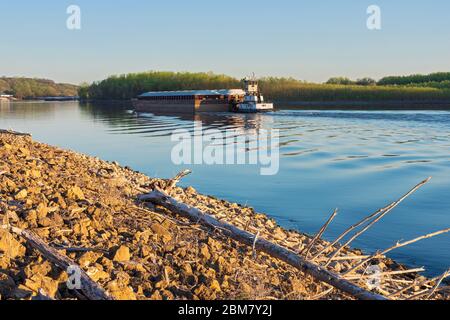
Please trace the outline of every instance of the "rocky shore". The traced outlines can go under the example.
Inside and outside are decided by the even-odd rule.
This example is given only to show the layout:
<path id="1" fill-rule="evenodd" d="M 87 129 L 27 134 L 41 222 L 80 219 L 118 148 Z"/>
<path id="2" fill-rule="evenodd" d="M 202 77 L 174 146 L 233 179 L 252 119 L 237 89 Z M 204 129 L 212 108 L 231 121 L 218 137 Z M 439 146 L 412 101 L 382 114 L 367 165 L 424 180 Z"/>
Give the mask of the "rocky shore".
<path id="1" fill-rule="evenodd" d="M 351 299 L 351 297 L 318 281 L 287 264 L 228 238 L 218 231 L 212 231 L 176 216 L 164 208 L 141 204 L 136 201 L 137 196 L 159 184 L 165 184 L 164 180 L 154 179 L 119 165 L 33 141 L 30 137 L 0 132 L 0 225 L 10 225 L 25 230 L 30 230 L 48 244 L 78 264 L 97 283 L 116 299 L 167 299 Z M 0 228 L 0 299 L 75 299 L 80 298 L 67 288 L 68 273 L 50 262 L 22 239 Z M 304 249 L 310 238 L 302 233 L 281 229 L 274 221 L 250 208 L 199 194 L 191 187 L 175 189 L 172 194 L 182 201 L 227 222 L 298 252 Z M 395 284 L 424 278 L 414 274 L 398 276 L 393 282 L 389 282 L 383 290 L 397 291 Z M 386 258 L 376 261 L 383 271 L 405 270 L 405 268 Z M 352 267 L 352 261 L 337 260 L 330 266 L 335 272 Z M 362 255 L 361 251 L 345 249 L 339 255 Z M 435 294 L 434 298 L 441 299 L 446 298 L 441 294 Z"/>

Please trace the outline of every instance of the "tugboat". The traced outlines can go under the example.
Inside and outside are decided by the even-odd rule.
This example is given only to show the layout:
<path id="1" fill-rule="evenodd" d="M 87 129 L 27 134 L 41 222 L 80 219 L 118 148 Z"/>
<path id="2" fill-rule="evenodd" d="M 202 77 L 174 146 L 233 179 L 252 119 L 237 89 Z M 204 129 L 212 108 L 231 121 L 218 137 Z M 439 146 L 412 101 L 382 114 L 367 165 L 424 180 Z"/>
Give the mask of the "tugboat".
<path id="1" fill-rule="evenodd" d="M 237 102 L 233 104 L 233 111 L 241 113 L 251 113 L 262 112 L 273 111 L 274 107 L 273 103 L 265 102 L 263 95 L 259 91 L 258 85 L 258 81 L 253 77 L 253 79 L 246 78 L 243 80 L 244 84 L 245 95 L 242 101 Z"/>

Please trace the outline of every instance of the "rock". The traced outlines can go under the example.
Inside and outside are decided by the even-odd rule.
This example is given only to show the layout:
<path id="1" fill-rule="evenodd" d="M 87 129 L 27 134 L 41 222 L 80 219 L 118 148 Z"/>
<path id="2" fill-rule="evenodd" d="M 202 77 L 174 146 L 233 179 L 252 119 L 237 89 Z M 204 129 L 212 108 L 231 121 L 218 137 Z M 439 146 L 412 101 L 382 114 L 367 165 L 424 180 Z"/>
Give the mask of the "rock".
<path id="1" fill-rule="evenodd" d="M 30 150 L 26 148 L 22 147 L 18 149 L 20 150 L 18 151 L 20 151 L 22 155 L 26 156 L 30 156 L 31 154 Z"/>
<path id="2" fill-rule="evenodd" d="M 115 280 L 108 283 L 107 287 L 106 287 L 111 296 L 118 300 L 137 300 L 136 296 L 133 290 L 130 286 L 123 285 L 118 282 L 118 281 Z"/>
<path id="3" fill-rule="evenodd" d="M 131 256 L 129 248 L 126 246 L 122 245 L 116 252 L 113 260 L 117 262 L 126 262 L 130 260 L 131 258 Z"/>
<path id="4" fill-rule="evenodd" d="M 28 194 L 27 189 L 23 189 L 17 193 L 15 197 L 16 200 L 23 200 L 27 198 Z"/>
<path id="5" fill-rule="evenodd" d="M 30 279 L 26 279 L 24 285 L 29 289 L 36 293 L 38 293 L 40 289 L 44 290 L 44 291 L 49 297 L 54 298 L 58 290 L 58 285 L 59 285 L 58 281 L 57 281 L 45 276 L 35 275 Z"/>
<path id="6" fill-rule="evenodd" d="M 48 208 L 44 203 L 40 203 L 36 209 L 36 213 L 38 218 L 43 218 L 47 217 L 48 212 Z"/>
<path id="7" fill-rule="evenodd" d="M 0 296 L 2 297 L 6 297 L 6 298 L 10 297 L 15 287 L 15 283 L 13 279 L 11 277 L 4 273 L 0 272 Z"/>
<path id="8" fill-rule="evenodd" d="M 15 240 L 15 238 L 8 232 L 4 230 L 0 230 L 0 251 L 4 253 L 7 257 L 14 259 L 18 257 L 21 257 L 25 255 L 26 249 L 19 241 Z"/>
<path id="9" fill-rule="evenodd" d="M 172 236 L 170 232 L 160 224 L 159 223 L 155 223 L 150 226 L 152 231 L 163 239 L 164 243 L 168 243 L 169 242 L 172 240 Z"/>
<path id="10" fill-rule="evenodd" d="M 93 281 L 97 282 L 100 280 L 108 280 L 110 277 L 109 273 L 105 272 L 102 267 L 101 265 L 98 265 L 88 268 L 87 273 Z"/>
<path id="11" fill-rule="evenodd" d="M 174 300 L 175 298 L 174 294 L 171 291 L 167 290 L 161 290 L 161 293 L 163 300 L 170 301 Z"/>
<path id="12" fill-rule="evenodd" d="M 218 241 L 214 239 L 211 237 L 209 237 L 208 240 L 208 245 L 213 249 L 218 251 L 222 250 L 222 244 Z"/>
<path id="13" fill-rule="evenodd" d="M 150 300 L 154 300 L 159 301 L 163 300 L 163 298 L 160 293 L 159 290 L 157 290 L 150 296 Z"/>
<path id="14" fill-rule="evenodd" d="M 5 142 L 1 142 L 1 147 L 7 150 L 11 150 L 12 148 L 13 147 L 9 144 Z"/>
<path id="15" fill-rule="evenodd" d="M 210 286 L 210 289 L 217 292 L 221 292 L 221 287 L 218 281 L 217 280 L 213 280 Z"/>
<path id="16" fill-rule="evenodd" d="M 33 264 L 28 265 L 24 270 L 25 275 L 29 278 L 31 278 L 36 275 L 46 276 L 52 270 L 52 266 L 51 265 L 48 261 L 44 261 L 44 262 Z"/>
<path id="17" fill-rule="evenodd" d="M 231 273 L 233 266 L 229 263 L 221 256 L 219 256 L 216 261 L 216 265 L 217 269 L 218 272 Z"/>
<path id="18" fill-rule="evenodd" d="M 80 267 L 82 268 L 86 268 L 90 266 L 90 265 L 94 265 L 101 256 L 101 254 L 100 253 L 92 252 L 86 252 L 79 258 L 78 262 Z"/>
<path id="19" fill-rule="evenodd" d="M 77 201 L 78 200 L 85 200 L 85 197 L 83 192 L 78 186 L 74 186 L 67 191 L 67 198 L 73 200 Z"/>
<path id="20" fill-rule="evenodd" d="M 10 267 L 11 259 L 5 255 L 4 254 L 0 254 L 0 269 L 2 269 L 6 270 Z"/>
<path id="21" fill-rule="evenodd" d="M 41 178 L 42 176 L 40 171 L 38 170 L 31 170 L 30 172 L 30 176 L 34 178 L 35 179 Z"/>
<path id="22" fill-rule="evenodd" d="M 134 237 L 137 241 L 142 241 L 140 242 L 146 243 L 148 242 L 151 235 L 151 232 L 148 230 L 147 230 L 143 232 L 137 232 Z"/>
<path id="23" fill-rule="evenodd" d="M 151 254 L 152 256 L 152 250 L 150 246 L 146 245 L 144 245 L 143 247 L 142 245 L 140 252 L 141 250 L 141 257 L 146 258 L 150 256 Z"/>
<path id="24" fill-rule="evenodd" d="M 204 243 L 203 242 L 200 246 L 200 256 L 206 260 L 209 260 L 211 257 L 211 255 L 209 251 L 208 245 Z"/>
<path id="25" fill-rule="evenodd" d="M 47 217 L 43 217 L 38 220 L 38 225 L 42 227 L 49 227 L 53 225 L 54 224 L 52 219 L 51 219 Z"/>
<path id="26" fill-rule="evenodd" d="M 195 194 L 196 192 L 196 191 L 192 186 L 188 186 L 190 187 L 186 188 L 186 193 L 191 194 Z"/>
<path id="27" fill-rule="evenodd" d="M 198 288 L 194 290 L 195 295 L 204 300 L 215 300 L 217 296 L 216 295 L 216 291 L 213 291 L 208 288 L 204 285 L 203 284 L 198 287 Z"/>

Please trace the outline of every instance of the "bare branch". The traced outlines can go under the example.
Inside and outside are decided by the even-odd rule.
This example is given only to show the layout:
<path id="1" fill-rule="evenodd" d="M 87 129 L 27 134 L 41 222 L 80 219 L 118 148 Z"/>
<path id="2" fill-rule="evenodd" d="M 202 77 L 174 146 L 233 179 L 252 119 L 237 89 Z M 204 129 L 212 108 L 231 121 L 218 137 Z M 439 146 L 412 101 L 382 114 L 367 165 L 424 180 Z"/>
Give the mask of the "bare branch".
<path id="1" fill-rule="evenodd" d="M 437 291 L 439 287 L 442 283 L 444 279 L 450 276 L 450 269 L 445 272 L 439 277 L 437 277 L 435 281 L 437 281 L 435 285 L 432 289 L 428 289 L 413 296 L 408 298 L 408 300 L 412 300 L 420 298 L 426 295 L 427 296 L 426 299 L 428 299 Z"/>
<path id="2" fill-rule="evenodd" d="M 314 244 L 320 239 L 328 227 L 337 215 L 338 213 L 338 209 L 335 209 L 333 213 L 327 221 L 322 227 L 316 235 L 310 242 L 308 245 L 300 254 L 304 254 L 307 258 L 309 254 L 311 249 L 312 249 Z"/>
<path id="3" fill-rule="evenodd" d="M 422 240 L 430 238 L 446 233 L 450 232 L 450 228 L 448 228 L 437 232 L 428 234 L 403 243 L 397 242 L 397 244 L 381 252 L 379 252 L 366 259 L 362 261 L 344 274 L 344 276 L 349 274 L 355 271 L 371 260 L 376 258 L 380 256 L 383 256 L 392 251 L 399 248 L 404 247 L 413 243 L 415 243 Z"/>
<path id="4" fill-rule="evenodd" d="M 431 180 L 431 176 L 417 185 L 406 194 L 400 198 L 400 199 L 384 208 L 378 211 L 382 212 L 370 222 L 362 230 L 358 232 L 353 236 L 344 244 L 337 249 L 330 257 L 326 265 L 327 266 L 329 265 L 334 257 L 338 255 L 341 250 L 349 245 L 357 238 L 367 231 L 371 227 L 379 221 L 408 197 L 427 183 Z M 341 238 L 342 240 L 343 235 L 337 239 Z M 335 240 L 334 244 L 338 243 Z"/>

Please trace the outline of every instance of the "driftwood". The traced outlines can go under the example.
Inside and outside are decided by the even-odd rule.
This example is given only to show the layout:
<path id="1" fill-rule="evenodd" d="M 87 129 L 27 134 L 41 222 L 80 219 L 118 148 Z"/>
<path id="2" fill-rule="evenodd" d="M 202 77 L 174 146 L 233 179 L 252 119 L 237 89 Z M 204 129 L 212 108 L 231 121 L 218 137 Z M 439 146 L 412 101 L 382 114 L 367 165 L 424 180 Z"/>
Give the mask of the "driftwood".
<path id="1" fill-rule="evenodd" d="M 75 263 L 70 259 L 60 253 L 55 249 L 46 244 L 45 242 L 36 235 L 29 231 L 24 230 L 8 225 L 0 225 L 0 229 L 4 229 L 21 237 L 26 240 L 29 245 L 40 252 L 43 256 L 45 258 L 60 268 L 66 270 L 70 267 L 76 267 L 80 272 L 81 292 L 88 300 L 114 300 L 95 282 Z"/>
<path id="2" fill-rule="evenodd" d="M 407 300 L 410 300 L 418 299 L 424 296 L 427 296 L 428 299 L 437 291 L 444 280 L 446 278 L 450 276 L 450 270 L 446 270 L 441 276 L 437 277 L 433 280 L 433 282 L 436 281 L 436 283 L 433 287 L 432 289 L 428 289 L 414 295 Z"/>
<path id="3" fill-rule="evenodd" d="M 377 275 L 381 277 L 387 276 L 409 274 L 422 272 L 425 271 L 425 267 L 420 267 L 422 268 L 417 268 L 406 270 L 392 271 L 382 272 Z M 372 277 L 374 276 L 371 274 L 363 274 L 365 275 L 346 276 L 345 279 L 352 280 L 360 280 Z"/>
<path id="4" fill-rule="evenodd" d="M 346 243 L 342 245 L 332 253 L 326 265 L 327 267 L 331 263 L 332 259 L 337 256 L 342 249 L 350 245 L 353 241 L 364 233 L 391 211 L 395 208 L 408 197 L 427 183 L 431 180 L 431 176 L 417 185 L 411 190 L 406 194 L 398 200 L 394 202 L 386 207 L 379 210 L 379 214 L 375 216 L 373 220 L 368 223 L 365 227 L 350 238 Z"/>
<path id="5" fill-rule="evenodd" d="M 344 274 L 345 275 L 349 274 L 355 271 L 361 267 L 366 263 L 380 256 L 383 256 L 392 251 L 399 248 L 404 247 L 410 244 L 415 243 L 422 240 L 427 239 L 446 233 L 450 232 L 450 228 L 448 228 L 437 232 L 428 234 L 414 239 L 412 240 L 401 243 L 402 242 L 398 242 L 393 246 L 381 252 L 375 254 L 370 257 L 367 258 L 351 269 Z"/>
<path id="6" fill-rule="evenodd" d="M 379 215 L 384 215 L 386 214 L 401 203 L 408 197 L 432 179 L 428 178 L 417 185 L 411 190 L 406 194 L 398 200 L 385 207 L 378 210 L 347 229 L 333 242 L 315 254 L 316 255 L 312 258 L 313 262 L 316 259 L 329 249 L 334 247 L 347 235 L 352 231 L 357 228 L 372 220 L 369 227 L 378 221 L 377 219 Z M 339 252 L 334 252 L 328 261 L 332 261 L 333 259 Z M 356 238 L 352 238 L 351 241 L 346 243 L 346 245 L 353 241 Z M 343 248 L 345 246 L 341 246 L 339 250 Z M 361 234 L 359 232 L 358 236 Z"/>
<path id="7" fill-rule="evenodd" d="M 174 178 L 169 181 L 167 186 L 165 189 L 165 191 L 169 193 L 171 192 L 173 188 L 175 188 L 177 184 L 181 181 L 181 179 L 191 174 L 193 172 L 190 170 L 184 170 L 176 175 Z"/>
<path id="8" fill-rule="evenodd" d="M 309 254 L 315 243 L 321 238 L 328 227 L 337 215 L 338 213 L 338 209 L 336 209 L 327 221 L 319 231 L 317 234 L 310 242 L 307 246 L 300 254 L 304 254 L 307 258 Z"/>
<path id="9" fill-rule="evenodd" d="M 375 212 L 348 228 L 331 244 L 321 245 L 319 242 L 324 233 L 337 215 L 337 208 L 314 237 L 308 243 L 299 254 L 290 249 L 264 239 L 260 238 L 261 231 L 246 228 L 242 229 L 214 218 L 193 207 L 178 201 L 170 196 L 170 192 L 175 188 L 180 179 L 192 172 L 185 170 L 166 183 L 163 191 L 159 185 L 153 185 L 153 192 L 145 191 L 143 195 L 137 198 L 141 201 L 147 201 L 164 207 L 175 213 L 188 218 L 197 224 L 201 224 L 209 228 L 222 231 L 232 238 L 251 247 L 255 255 L 256 249 L 283 261 L 312 276 L 317 280 L 322 281 L 359 299 L 384 300 L 395 299 L 399 296 L 416 287 L 428 287 L 428 289 L 411 293 L 402 297 L 406 299 L 416 299 L 426 296 L 427 299 L 431 298 L 434 294 L 443 290 L 441 286 L 444 279 L 450 275 L 450 270 L 439 277 L 432 279 L 427 279 L 421 282 L 417 280 L 395 279 L 390 276 L 412 274 L 424 271 L 424 268 L 419 268 L 407 270 L 389 271 L 380 272 L 377 276 L 384 277 L 384 283 L 403 283 L 407 286 L 399 289 L 391 286 L 387 288 L 376 287 L 378 294 L 369 291 L 355 284 L 361 281 L 365 281 L 372 276 L 364 272 L 359 274 L 355 272 L 371 260 L 384 258 L 387 253 L 398 248 L 445 233 L 450 232 L 449 228 L 404 242 L 398 242 L 393 246 L 383 251 L 379 251 L 373 255 L 351 255 L 339 256 L 341 250 L 379 221 L 408 197 L 428 182 L 431 178 L 426 179 L 417 185 L 398 200 Z M 356 265 L 338 274 L 328 270 L 331 261 L 355 261 Z M 352 231 L 360 226 L 364 227 L 354 235 L 343 245 L 336 246 L 342 239 Z M 332 248 L 336 249 L 327 256 L 326 252 Z M 308 255 L 314 251 L 314 256 L 310 259 Z"/>
<path id="10" fill-rule="evenodd" d="M 204 226 L 222 231 L 233 239 L 256 249 L 291 265 L 303 272 L 310 275 L 319 280 L 347 293 L 356 298 L 364 300 L 387 300 L 387 298 L 381 295 L 369 291 L 316 264 L 309 261 L 290 250 L 281 246 L 261 238 L 257 238 L 255 235 L 224 222 L 219 221 L 211 216 L 204 213 L 198 209 L 178 201 L 163 191 L 156 188 L 155 190 L 147 194 L 137 197 L 141 201 L 148 201 L 166 208 L 174 213 L 178 214 Z"/>

